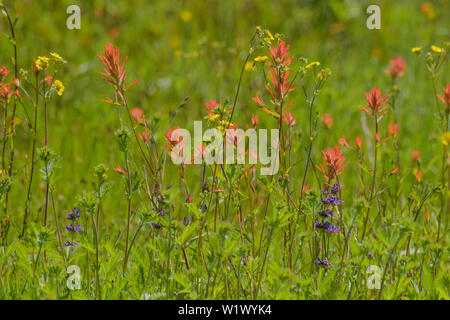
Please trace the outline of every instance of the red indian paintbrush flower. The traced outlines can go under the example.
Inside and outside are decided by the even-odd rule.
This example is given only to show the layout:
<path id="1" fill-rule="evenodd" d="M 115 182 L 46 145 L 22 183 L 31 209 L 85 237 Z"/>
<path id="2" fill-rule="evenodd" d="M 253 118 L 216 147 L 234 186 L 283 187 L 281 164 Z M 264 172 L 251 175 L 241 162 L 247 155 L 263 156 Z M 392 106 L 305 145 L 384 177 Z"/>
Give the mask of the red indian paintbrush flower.
<path id="1" fill-rule="evenodd" d="M 4 78 L 6 78 L 10 72 L 7 68 L 6 66 L 2 66 L 1 68 L 0 66 L 0 81 Z"/>
<path id="2" fill-rule="evenodd" d="M 271 97 L 271 102 L 274 104 L 278 104 L 285 99 L 288 92 L 296 90 L 292 86 L 289 80 L 290 72 L 287 68 L 291 63 L 293 59 L 293 56 L 289 56 L 289 48 L 291 47 L 284 42 L 281 42 L 276 45 L 269 48 L 271 60 L 265 64 L 270 68 L 269 75 L 271 82 L 265 86 Z M 271 110 L 260 97 L 256 96 L 253 99 L 265 112 L 277 118 L 282 117 L 279 110 Z M 284 106 L 283 109 L 287 109 L 293 102 L 292 100 Z"/>
<path id="3" fill-rule="evenodd" d="M 165 132 L 165 136 L 164 137 L 166 141 L 166 146 L 163 146 L 163 150 L 164 149 L 169 152 L 171 152 L 174 147 L 174 146 L 178 144 L 178 141 L 176 140 L 172 140 L 172 136 L 175 130 L 179 129 L 179 127 L 177 127 L 174 129 L 173 130 L 170 126 L 169 129 Z"/>
<path id="4" fill-rule="evenodd" d="M 144 112 L 139 108 L 136 107 L 136 108 L 131 109 L 131 114 L 139 123 L 143 121 L 145 118 Z"/>
<path id="5" fill-rule="evenodd" d="M 275 65 L 280 64 L 278 63 L 285 65 L 286 67 L 289 66 L 293 59 L 293 56 L 289 57 L 289 51 L 290 45 L 285 46 L 287 44 L 283 41 L 274 46 L 269 48 L 271 58 L 274 64 Z M 274 66 L 269 62 L 266 63 L 270 67 Z"/>
<path id="6" fill-rule="evenodd" d="M 205 106 L 208 110 L 208 114 L 212 115 L 213 113 L 212 111 L 218 106 L 220 105 L 214 100 L 212 98 L 210 101 L 205 104 Z"/>
<path id="7" fill-rule="evenodd" d="M 373 87 L 369 93 L 365 92 L 367 106 L 365 107 L 358 107 L 369 115 L 372 115 L 377 117 L 377 121 L 381 120 L 381 118 L 385 115 L 387 111 L 384 111 L 388 108 L 388 104 L 382 107 L 382 104 L 389 98 L 389 94 L 383 97 L 381 93 L 381 90 L 375 87 Z"/>
<path id="8" fill-rule="evenodd" d="M 127 56 L 120 62 L 120 50 L 116 47 L 115 47 L 110 43 L 105 45 L 105 50 L 103 55 L 98 55 L 105 67 L 104 72 L 99 73 L 105 76 L 105 81 L 111 83 L 118 88 L 122 90 L 126 90 L 125 86 L 125 82 L 126 74 L 124 67 L 127 60 Z M 129 87 L 130 87 L 138 81 L 136 79 Z"/>
<path id="9" fill-rule="evenodd" d="M 398 125 L 396 124 L 390 124 L 388 128 L 389 133 L 395 138 L 397 137 L 399 130 Z"/>
<path id="10" fill-rule="evenodd" d="M 411 159 L 414 160 L 419 160 L 420 158 L 420 154 L 419 150 L 414 150 L 411 154 Z"/>
<path id="11" fill-rule="evenodd" d="M 386 74 L 392 78 L 402 77 L 407 66 L 405 62 L 403 60 L 401 56 L 391 60 L 390 62 L 390 66 L 389 70 L 386 70 Z"/>
<path id="12" fill-rule="evenodd" d="M 334 120 L 330 115 L 329 113 L 325 113 L 323 116 L 322 121 L 326 128 L 330 129 L 332 127 Z"/>
<path id="13" fill-rule="evenodd" d="M 251 120 L 253 128 L 256 128 L 259 121 L 258 117 L 259 116 L 255 115 L 251 117 Z"/>
<path id="14" fill-rule="evenodd" d="M 286 124 L 290 127 L 291 127 L 295 126 L 296 122 L 295 118 L 293 116 L 290 111 L 285 111 L 287 112 L 283 112 L 283 119 Z"/>
<path id="15" fill-rule="evenodd" d="M 340 146 L 336 146 L 331 149 L 322 150 L 324 166 L 320 165 L 316 165 L 319 170 L 323 173 L 325 178 L 328 182 L 341 174 L 347 165 L 345 162 L 344 153 L 340 152 Z"/>
<path id="16" fill-rule="evenodd" d="M 118 165 L 120 164 L 116 164 L 116 167 L 114 169 L 117 173 L 122 174 L 127 174 L 127 171 L 123 169 Z"/>
<path id="17" fill-rule="evenodd" d="M 448 107 L 450 107 L 450 84 L 447 84 L 445 88 L 443 88 L 444 95 L 442 96 L 438 94 L 437 95 L 438 98 Z"/>

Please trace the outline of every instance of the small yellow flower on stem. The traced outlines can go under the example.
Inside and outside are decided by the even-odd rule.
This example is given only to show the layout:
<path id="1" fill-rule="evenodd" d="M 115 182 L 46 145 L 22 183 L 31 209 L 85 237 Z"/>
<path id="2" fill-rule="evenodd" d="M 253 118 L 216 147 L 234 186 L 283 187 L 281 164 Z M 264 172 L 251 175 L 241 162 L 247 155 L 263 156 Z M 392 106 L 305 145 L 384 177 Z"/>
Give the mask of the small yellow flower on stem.
<path id="1" fill-rule="evenodd" d="M 432 44 L 431 49 L 432 51 L 436 53 L 441 53 L 445 50 L 437 46 L 433 45 Z"/>
<path id="2" fill-rule="evenodd" d="M 60 97 L 64 91 L 65 88 L 64 87 L 63 83 L 59 80 L 55 80 L 54 83 L 55 90 Z"/>
<path id="3" fill-rule="evenodd" d="M 305 69 L 309 69 L 313 67 L 321 65 L 320 64 L 320 62 L 316 61 L 315 61 L 311 63 L 306 66 Z"/>
<path id="4" fill-rule="evenodd" d="M 413 47 L 411 50 L 412 54 L 413 53 L 419 54 L 421 52 L 422 48 L 423 47 L 418 46 L 420 47 Z"/>
<path id="5" fill-rule="evenodd" d="M 259 56 L 253 59 L 255 60 L 253 61 L 258 62 L 262 62 L 268 59 L 268 57 L 266 56 Z"/>
<path id="6" fill-rule="evenodd" d="M 442 143 L 446 146 L 450 145 L 450 132 L 447 132 L 443 134 L 441 138 L 442 139 Z"/>
<path id="7" fill-rule="evenodd" d="M 57 62 L 65 64 L 66 62 L 59 54 L 55 52 L 51 52 L 50 54 L 54 61 Z"/>
<path id="8" fill-rule="evenodd" d="M 49 58 L 45 56 L 38 56 L 38 58 L 35 62 L 36 68 L 39 70 L 37 71 L 42 71 L 47 69 L 49 65 Z"/>

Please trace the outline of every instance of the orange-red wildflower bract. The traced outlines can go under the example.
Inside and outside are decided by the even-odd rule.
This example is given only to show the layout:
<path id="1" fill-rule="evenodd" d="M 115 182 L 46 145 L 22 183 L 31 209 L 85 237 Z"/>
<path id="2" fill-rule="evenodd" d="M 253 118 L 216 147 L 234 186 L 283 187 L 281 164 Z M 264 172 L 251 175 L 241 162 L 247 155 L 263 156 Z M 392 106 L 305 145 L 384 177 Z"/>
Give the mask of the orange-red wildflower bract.
<path id="1" fill-rule="evenodd" d="M 340 175 L 341 175 L 348 163 L 344 163 L 346 159 L 344 157 L 344 153 L 340 153 L 340 146 L 336 146 L 331 149 L 322 150 L 324 166 L 322 165 L 316 165 L 319 170 L 323 173 L 325 178 L 328 182 Z"/>
<path id="2" fill-rule="evenodd" d="M 253 128 L 256 128 L 259 121 L 258 117 L 259 116 L 255 115 L 251 117 L 251 120 Z"/>
<path id="3" fill-rule="evenodd" d="M 347 142 L 347 140 L 345 137 L 341 137 L 338 139 L 338 143 L 343 146 L 347 147 L 356 151 L 361 148 L 362 143 L 362 139 L 359 137 L 355 137 L 355 145 L 353 148 L 350 143 L 350 139 L 349 138 Z"/>
<path id="4" fill-rule="evenodd" d="M 422 171 L 418 171 L 415 176 L 418 182 L 421 182 L 423 175 Z"/>
<path id="5" fill-rule="evenodd" d="M 113 169 L 120 174 L 126 174 L 127 172 L 127 171 L 121 168 L 119 164 L 116 164 L 116 167 Z"/>
<path id="6" fill-rule="evenodd" d="M 438 94 L 437 95 L 438 98 L 448 107 L 450 107 L 450 83 L 448 84 L 447 84 L 445 88 L 443 88 L 444 95 L 442 96 Z"/>
<path id="7" fill-rule="evenodd" d="M 403 60 L 401 56 L 399 56 L 396 58 L 391 60 L 390 62 L 390 66 L 389 70 L 386 70 L 386 74 L 391 77 L 394 78 L 401 77 L 403 76 L 407 66 L 405 61 Z"/>
<path id="8" fill-rule="evenodd" d="M 360 150 L 362 143 L 362 138 L 361 138 L 357 136 L 356 138 L 355 136 L 355 144 L 358 150 L 359 148 Z"/>
<path id="9" fill-rule="evenodd" d="M 139 108 L 134 108 L 132 109 L 131 110 L 131 114 L 138 122 L 142 122 L 144 120 L 145 116 L 143 111 Z"/>
<path id="10" fill-rule="evenodd" d="M 175 130 L 179 129 L 179 127 L 177 127 L 174 129 L 173 130 L 170 126 L 169 129 L 165 132 L 165 136 L 164 137 L 166 141 L 166 146 L 161 147 L 170 153 L 173 149 L 179 142 L 181 143 L 183 139 L 183 137 L 180 137 L 180 141 L 172 140 L 172 135 Z"/>
<path id="11" fill-rule="evenodd" d="M 394 123 L 395 124 L 390 124 L 388 128 L 389 133 L 395 138 L 397 137 L 399 130 L 398 125 Z"/>
<path id="12" fill-rule="evenodd" d="M 331 129 L 332 126 L 334 122 L 334 120 L 330 115 L 329 113 L 325 113 L 323 116 L 322 121 L 326 128 Z"/>
<path id="13" fill-rule="evenodd" d="M 411 159 L 414 160 L 419 160 L 420 158 L 420 154 L 419 150 L 414 150 L 411 154 Z"/>
<path id="14" fill-rule="evenodd" d="M 210 101 L 205 104 L 205 106 L 208 110 L 208 114 L 212 115 L 213 114 L 212 110 L 216 108 L 219 105 L 215 100 L 211 99 Z"/>
<path id="15" fill-rule="evenodd" d="M 144 130 L 140 136 L 141 140 L 145 143 L 148 141 L 148 136 L 149 138 L 147 131 L 148 130 Z"/>
<path id="16" fill-rule="evenodd" d="M 127 56 L 120 62 L 120 50 L 116 47 L 115 47 L 110 43 L 105 45 L 105 49 L 103 55 L 98 55 L 105 67 L 104 72 L 99 73 L 104 76 L 106 81 L 121 89 L 122 90 L 126 90 L 125 85 L 126 73 L 124 69 L 125 64 L 127 60 Z M 136 80 L 128 86 L 130 87 L 138 82 Z"/>
<path id="17" fill-rule="evenodd" d="M 293 59 L 293 55 L 289 57 L 289 48 L 291 47 L 284 42 L 280 42 L 276 45 L 269 48 L 271 59 L 266 64 L 270 69 L 269 73 L 270 83 L 265 86 L 271 97 L 271 102 L 274 104 L 278 104 L 285 99 L 287 93 L 296 90 L 292 86 L 289 80 L 290 72 L 287 68 L 291 63 Z M 278 118 L 280 117 L 280 110 L 276 110 L 274 111 L 269 108 L 260 97 L 256 96 L 252 99 L 267 113 Z M 287 109 L 293 102 L 292 100 L 283 107 L 283 110 Z"/>
<path id="18" fill-rule="evenodd" d="M 387 111 L 384 111 L 388 108 L 388 104 L 382 107 L 382 104 L 389 98 L 389 94 L 383 97 L 379 88 L 373 87 L 369 93 L 365 92 L 367 106 L 363 107 L 358 107 L 369 115 L 372 115 L 377 117 L 377 121 L 381 120 L 381 118 L 385 115 Z"/>
<path id="19" fill-rule="evenodd" d="M 6 66 L 2 66 L 1 68 L 0 66 L 0 81 L 4 78 L 8 76 L 10 72 L 7 68 Z"/>
<path id="20" fill-rule="evenodd" d="M 295 118 L 293 116 L 290 111 L 285 111 L 287 112 L 283 112 L 283 119 L 286 124 L 290 127 L 291 127 L 295 126 L 296 122 Z"/>

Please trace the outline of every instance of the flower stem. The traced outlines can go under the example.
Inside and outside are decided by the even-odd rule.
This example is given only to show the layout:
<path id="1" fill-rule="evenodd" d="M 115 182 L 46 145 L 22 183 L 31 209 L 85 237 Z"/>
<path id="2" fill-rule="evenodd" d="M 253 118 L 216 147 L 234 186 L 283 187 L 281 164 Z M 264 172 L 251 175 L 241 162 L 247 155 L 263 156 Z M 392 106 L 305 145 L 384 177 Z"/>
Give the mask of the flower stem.
<path id="1" fill-rule="evenodd" d="M 372 201 L 375 188 L 376 181 L 377 165 L 377 146 L 378 138 L 377 140 L 378 134 L 378 119 L 376 114 L 374 115 L 375 123 L 375 131 L 374 152 L 374 159 L 373 176 L 371 190 L 369 198 L 369 203 Z M 364 240 L 365 235 L 366 231 L 366 228 L 368 221 L 370 210 L 370 204 L 367 210 L 367 211 L 362 234 L 361 241 Z"/>

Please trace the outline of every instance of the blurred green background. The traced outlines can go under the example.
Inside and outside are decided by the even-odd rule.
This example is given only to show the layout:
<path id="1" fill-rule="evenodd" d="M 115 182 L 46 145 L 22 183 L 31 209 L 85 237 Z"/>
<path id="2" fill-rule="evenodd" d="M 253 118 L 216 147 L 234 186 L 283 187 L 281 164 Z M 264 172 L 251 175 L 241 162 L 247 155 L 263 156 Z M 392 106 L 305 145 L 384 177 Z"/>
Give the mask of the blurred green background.
<path id="1" fill-rule="evenodd" d="M 430 76 L 421 60 L 411 53 L 411 48 L 418 45 L 428 49 L 431 44 L 441 45 L 449 39 L 449 1 L 290 1 L 286 0 L 268 1 L 222 1 L 216 0 L 194 1 L 133 0 L 127 1 L 30 1 L 4 1 L 12 16 L 21 13 L 16 28 L 20 68 L 29 69 L 34 57 L 56 51 L 69 62 L 57 76 L 64 82 L 65 91 L 62 97 L 54 97 L 49 108 L 49 145 L 62 157 L 56 186 L 59 210 L 68 210 L 74 205 L 75 197 L 83 189 L 89 189 L 94 166 L 102 162 L 111 168 L 122 159 L 113 133 L 120 125 L 116 108 L 102 101 L 111 97 L 112 90 L 99 73 L 104 69 L 97 57 L 109 41 L 121 49 L 121 54 L 128 56 L 127 68 L 129 84 L 135 78 L 140 82 L 128 92 L 130 106 L 142 108 L 147 116 L 158 120 L 158 140 L 162 142 L 163 132 L 167 129 L 170 113 L 189 95 L 190 100 L 173 121 L 174 126 L 192 128 L 192 121 L 202 119 L 206 114 L 204 104 L 211 99 L 222 99 L 234 96 L 240 71 L 256 25 L 284 35 L 295 58 L 306 57 L 332 70 L 332 76 L 321 93 L 316 106 L 320 117 L 327 111 L 334 119 L 333 129 L 320 131 L 313 155 L 316 162 L 320 159 L 320 150 L 337 144 L 337 139 L 342 136 L 363 138 L 363 148 L 368 148 L 361 125 L 364 115 L 357 107 L 365 103 L 364 92 L 377 85 L 387 94 L 391 81 L 384 73 L 391 59 L 401 55 L 407 64 L 405 76 L 399 80 L 400 94 L 397 104 L 401 141 L 401 160 L 407 164 L 412 150 L 419 149 L 424 163 L 424 179 L 436 180 L 438 157 L 434 151 L 440 143 Z M 274 127 L 276 123 L 257 108 L 251 97 L 263 93 L 264 83 L 262 69 L 246 70 L 234 120 L 243 128 L 253 114 L 258 114 L 263 127 Z M 297 121 L 297 160 L 304 161 L 308 111 L 300 89 L 291 96 L 295 102 L 290 109 Z M 30 149 L 29 131 L 25 124 L 18 128 L 17 169 L 22 171 L 25 158 Z M 366 26 L 366 7 L 375 3 L 381 7 L 381 30 L 369 30 Z M 81 30 L 66 29 L 66 7 L 73 4 L 81 7 Z M 126 206 L 121 188 L 113 188 L 106 201 L 105 211 L 113 211 Z M 0 40 L 0 65 L 10 65 L 11 46 L 7 38 L 3 36 Z M 448 63 L 438 79 L 439 90 L 448 82 Z M 392 113 L 381 124 L 382 136 L 387 136 L 387 126 L 394 121 Z M 355 166 L 349 166 L 346 176 L 354 183 Z M 44 190 L 41 195 L 35 194 L 34 208 L 42 205 Z M 5 18 L 0 26 L 1 33 L 9 33 Z M 23 194 L 25 185 L 13 188 L 13 194 Z M 187 176 L 200 176 L 201 169 L 188 171 Z M 109 177 L 118 184 L 119 176 L 110 170 Z M 193 190 L 198 190 L 197 180 L 188 180 Z M 19 212 L 23 212 L 23 202 L 16 204 Z M 18 117 L 25 119 L 22 109 L 18 109 Z M 304 170 L 303 162 L 293 170 Z M 169 180 L 178 183 L 174 173 Z M 254 56 L 268 54 L 260 50 Z M 177 168 L 171 165 L 170 171 L 176 172 Z M 299 187 L 302 181 L 293 181 Z M 293 70 L 299 64 L 295 60 Z"/>

